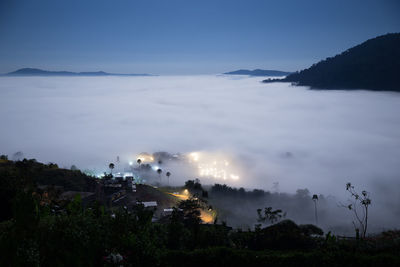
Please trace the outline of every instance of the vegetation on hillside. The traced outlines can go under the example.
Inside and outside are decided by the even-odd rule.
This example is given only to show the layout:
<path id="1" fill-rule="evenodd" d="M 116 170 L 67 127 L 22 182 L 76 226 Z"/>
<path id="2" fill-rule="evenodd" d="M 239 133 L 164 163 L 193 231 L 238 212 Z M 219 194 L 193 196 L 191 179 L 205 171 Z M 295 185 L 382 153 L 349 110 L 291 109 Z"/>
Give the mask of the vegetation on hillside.
<path id="1" fill-rule="evenodd" d="M 313 65 L 309 68 L 289 75 L 285 78 L 280 80 L 276 79 L 269 79 L 263 81 L 265 82 L 291 82 L 297 85 L 306 86 L 318 89 L 366 89 L 380 91 L 400 91 L 399 79 L 400 75 L 400 33 L 393 33 L 374 38 L 347 50 L 336 56 L 327 58 Z"/>
<path id="2" fill-rule="evenodd" d="M 385 232 L 374 237 L 345 240 L 339 239 L 329 233 L 324 236 L 322 230 L 313 225 L 299 225 L 292 221 L 284 219 L 279 210 L 266 208 L 263 213 L 259 212 L 260 221 L 270 220 L 270 224 L 265 227 L 260 224 L 253 230 L 233 229 L 225 223 L 201 224 L 199 208 L 202 202 L 198 196 L 180 202 L 170 215 L 157 222 L 152 222 L 153 210 L 147 209 L 140 203 L 130 208 L 109 209 L 95 202 L 84 206 L 79 194 L 71 201 L 59 203 L 55 197 L 41 195 L 36 184 L 42 174 L 55 169 L 56 180 L 77 179 L 77 174 L 82 181 L 78 184 L 85 190 L 89 187 L 93 178 L 68 170 L 58 169 L 54 164 L 50 166 L 32 160 L 10 161 L 4 155 L 0 159 L 0 187 L 2 210 L 8 209 L 9 216 L 2 216 L 0 223 L 0 266 L 185 266 L 189 265 L 196 266 L 244 266 L 263 265 L 274 266 L 301 265 L 318 266 L 322 264 L 330 266 L 346 265 L 351 266 L 361 265 L 366 266 L 397 266 L 400 262 L 400 232 L 396 231 Z M 186 182 L 186 188 L 197 190 L 200 195 L 206 191 L 197 180 Z M 236 191 L 223 186 L 216 186 L 212 191 Z M 71 188 L 77 184 L 73 183 Z"/>

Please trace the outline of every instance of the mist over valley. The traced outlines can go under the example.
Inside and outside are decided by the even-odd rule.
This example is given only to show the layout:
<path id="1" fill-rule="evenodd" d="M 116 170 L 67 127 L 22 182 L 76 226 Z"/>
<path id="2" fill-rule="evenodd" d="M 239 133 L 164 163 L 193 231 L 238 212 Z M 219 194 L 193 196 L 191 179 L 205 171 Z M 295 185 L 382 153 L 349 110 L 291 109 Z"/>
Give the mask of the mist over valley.
<path id="1" fill-rule="evenodd" d="M 68 169 L 71 165 L 100 174 L 108 170 L 108 163 L 120 157 L 121 171 L 142 152 L 165 151 L 172 154 L 188 154 L 196 152 L 211 164 L 214 160 L 229 161 L 235 180 L 228 177 L 208 178 L 200 176 L 198 170 L 179 164 L 165 166 L 173 172 L 170 181 L 172 185 L 180 185 L 189 179 L 200 178 L 203 185 L 218 183 L 251 191 L 256 188 L 266 191 L 295 194 L 297 189 L 308 189 L 310 194 L 322 194 L 326 197 L 335 197 L 329 205 L 338 214 L 347 214 L 343 208 L 338 208 L 338 203 L 347 199 L 345 184 L 350 181 L 359 188 L 372 193 L 374 215 L 370 220 L 381 223 L 379 229 L 391 226 L 400 216 L 399 208 L 393 204 L 400 201 L 397 191 L 400 185 L 398 174 L 400 170 L 400 119 L 399 114 L 400 94 L 390 92 L 350 91 L 317 91 L 284 83 L 262 84 L 259 77 L 233 77 L 222 75 L 199 75 L 193 76 L 122 77 L 2 77 L 0 85 L 0 113 L 8 115 L 1 117 L 0 122 L 3 126 L 1 142 L 2 153 L 11 155 L 17 151 L 22 151 L 27 158 L 34 158 L 43 162 L 53 162 Z M 291 214 L 297 218 L 303 217 L 297 215 L 294 208 Z M 249 217 L 257 215 L 251 210 Z M 274 206 L 286 206 L 277 202 Z"/>

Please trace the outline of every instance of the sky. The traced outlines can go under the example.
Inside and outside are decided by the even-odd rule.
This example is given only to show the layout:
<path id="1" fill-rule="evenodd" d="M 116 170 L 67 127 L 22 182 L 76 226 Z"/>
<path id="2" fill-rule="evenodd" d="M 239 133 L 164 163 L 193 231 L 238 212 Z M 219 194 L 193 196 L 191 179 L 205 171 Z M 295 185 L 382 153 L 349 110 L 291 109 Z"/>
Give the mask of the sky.
<path id="1" fill-rule="evenodd" d="M 41 0 L 34 1 L 10 0 L 0 0 L 0 73 L 6 73 L 24 67 L 33 67 L 54 70 L 83 71 L 102 71 L 124 73 L 179 74 L 205 74 L 218 73 L 243 68 L 257 68 L 293 71 L 305 68 L 322 59 L 339 53 L 370 38 L 387 33 L 400 31 L 400 2 L 396 0 L 340 0 L 330 1 L 312 0 L 296 1 L 282 0 L 278 1 L 242 0 L 204 0 L 200 1 L 176 0 L 111 1 Z"/>

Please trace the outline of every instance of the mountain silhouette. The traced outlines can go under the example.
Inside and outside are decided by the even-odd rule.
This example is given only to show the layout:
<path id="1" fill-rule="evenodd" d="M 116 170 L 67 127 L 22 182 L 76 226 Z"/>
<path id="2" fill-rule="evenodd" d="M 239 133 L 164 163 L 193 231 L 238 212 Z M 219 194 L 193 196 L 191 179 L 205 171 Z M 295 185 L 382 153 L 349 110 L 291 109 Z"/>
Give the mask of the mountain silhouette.
<path id="1" fill-rule="evenodd" d="M 124 74 L 108 73 L 103 71 L 91 72 L 80 72 L 58 71 L 49 71 L 40 69 L 32 68 L 21 68 L 23 69 L 19 69 L 16 71 L 5 74 L 8 76 L 152 76 L 149 74 Z"/>
<path id="2" fill-rule="evenodd" d="M 234 71 L 231 72 L 227 72 L 223 74 L 230 75 L 240 75 L 259 76 L 286 76 L 290 74 L 291 74 L 291 72 L 287 72 L 275 70 L 266 70 L 258 69 L 252 70 L 243 69 Z"/>
<path id="3" fill-rule="evenodd" d="M 347 50 L 340 54 L 321 61 L 307 69 L 289 75 L 283 79 L 269 79 L 263 81 L 265 82 L 291 82 L 296 85 L 307 86 L 318 89 L 364 89 L 380 91 L 400 91 L 399 79 L 400 77 L 400 33 L 391 33 L 368 40 L 361 44 Z"/>

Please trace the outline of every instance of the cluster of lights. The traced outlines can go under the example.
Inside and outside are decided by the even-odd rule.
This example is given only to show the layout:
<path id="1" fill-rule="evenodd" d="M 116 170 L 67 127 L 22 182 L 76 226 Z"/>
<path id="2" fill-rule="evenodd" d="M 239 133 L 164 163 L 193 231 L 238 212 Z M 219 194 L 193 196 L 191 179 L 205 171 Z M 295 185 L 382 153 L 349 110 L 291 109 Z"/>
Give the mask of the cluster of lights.
<path id="1" fill-rule="evenodd" d="M 140 165 L 140 164 L 145 163 L 152 163 L 154 162 L 154 158 L 152 155 L 145 153 L 140 153 L 136 158 L 136 162 L 132 161 L 130 161 L 128 162 L 129 166 L 132 166 L 136 164 L 136 163 Z M 154 171 L 158 172 L 161 171 L 161 170 L 160 166 L 156 165 L 151 165 L 151 167 Z M 167 173 L 169 173 L 168 171 Z"/>
<path id="2" fill-rule="evenodd" d="M 137 158 L 137 160 L 139 160 L 139 158 L 142 163 L 147 162 L 153 162 L 154 160 L 153 156 L 146 154 L 139 154 Z"/>
<path id="3" fill-rule="evenodd" d="M 186 155 L 186 160 L 194 166 L 197 172 L 200 177 L 217 179 L 228 180 L 238 180 L 241 178 L 235 172 L 235 168 L 230 167 L 231 163 L 222 155 L 220 155 L 204 152 L 193 152 Z M 131 167 L 137 163 L 140 165 L 142 163 L 154 163 L 154 159 L 152 155 L 145 153 L 141 153 L 136 157 L 137 161 L 128 161 Z M 151 164 L 151 168 L 155 171 L 161 170 L 159 166 Z"/>
<path id="4" fill-rule="evenodd" d="M 191 160 L 197 162 L 199 159 L 199 154 L 195 152 L 193 152 L 189 154 Z"/>
<path id="5" fill-rule="evenodd" d="M 227 180 L 227 179 L 238 180 L 239 176 L 235 174 L 230 173 L 227 169 L 227 167 L 231 164 L 226 160 L 218 160 L 204 161 L 207 159 L 200 159 L 200 153 L 198 152 L 193 152 L 189 154 L 189 161 L 192 163 L 196 164 L 199 171 L 199 175 L 202 177 L 211 177 L 211 178 Z"/>
<path id="6" fill-rule="evenodd" d="M 152 162 L 154 161 L 154 157 L 148 154 L 147 154 L 141 153 L 143 154 L 139 154 L 136 159 L 136 162 L 141 163 Z M 129 161 L 129 165 L 132 166 L 136 163 L 132 161 Z"/>
<path id="7" fill-rule="evenodd" d="M 227 177 L 226 171 L 224 170 L 220 170 L 216 168 L 210 168 L 206 165 L 199 165 L 199 175 L 204 177 L 204 176 L 208 177 L 209 176 L 216 178 L 223 178 L 225 181 Z"/>

